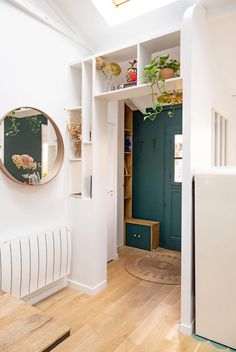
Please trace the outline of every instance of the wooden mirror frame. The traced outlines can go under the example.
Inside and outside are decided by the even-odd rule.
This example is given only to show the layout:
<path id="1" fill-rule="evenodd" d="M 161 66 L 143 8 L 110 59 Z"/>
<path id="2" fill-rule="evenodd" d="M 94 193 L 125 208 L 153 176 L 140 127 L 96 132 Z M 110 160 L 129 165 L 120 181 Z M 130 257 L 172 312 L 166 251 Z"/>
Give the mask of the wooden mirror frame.
<path id="1" fill-rule="evenodd" d="M 48 183 L 54 179 L 58 174 L 63 164 L 64 158 L 64 144 L 62 136 L 60 131 L 57 125 L 51 117 L 41 110 L 37 108 L 28 106 L 22 106 L 11 110 L 4 115 L 0 120 L 0 127 L 2 123 L 3 123 L 5 118 L 13 111 L 18 110 L 16 109 L 27 108 L 32 109 L 38 111 L 46 117 L 50 122 L 54 129 L 57 139 L 57 155 L 54 163 L 54 167 L 50 174 L 43 179 L 43 181 L 38 184 L 32 185 L 27 184 L 19 181 L 14 177 L 11 174 L 6 168 L 2 161 L 1 157 L 0 160 L 0 170 L 12 181 L 18 184 L 25 186 L 40 186 Z"/>

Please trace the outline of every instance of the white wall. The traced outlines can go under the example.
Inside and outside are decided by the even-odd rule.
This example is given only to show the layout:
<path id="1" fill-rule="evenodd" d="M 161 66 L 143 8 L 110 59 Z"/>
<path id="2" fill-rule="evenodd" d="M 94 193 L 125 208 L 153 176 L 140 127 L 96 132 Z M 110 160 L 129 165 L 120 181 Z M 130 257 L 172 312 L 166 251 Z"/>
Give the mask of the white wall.
<path id="1" fill-rule="evenodd" d="M 67 104 L 67 85 L 68 63 L 86 54 L 75 43 L 28 15 L 4 0 L 0 2 L 0 45 L 1 49 L 0 64 L 0 75 L 1 79 L 0 90 L 0 117 L 8 111 L 18 106 L 33 106 L 44 111 L 54 119 L 62 133 L 64 140 L 66 135 L 65 113 L 64 108 Z M 47 185 L 36 188 L 16 185 L 0 173 L 0 236 L 8 236 L 12 233 L 42 229 L 67 222 L 66 199 L 68 191 L 67 172 L 67 154 L 63 167 L 57 178 Z"/>
<path id="2" fill-rule="evenodd" d="M 194 312 L 194 296 L 193 249 L 194 242 L 193 237 L 193 213 L 192 180 L 196 169 L 200 167 L 211 167 L 211 118 L 212 96 L 212 69 L 211 71 L 212 54 L 209 35 L 208 21 L 206 11 L 202 5 L 195 5 L 186 11 L 183 22 L 182 35 L 182 48 L 181 56 L 183 81 L 184 87 L 183 124 L 183 142 L 184 148 L 183 153 L 183 176 L 182 199 L 182 271 L 181 294 L 181 321 L 180 330 L 186 333 L 191 333 L 193 328 Z"/>
<path id="3" fill-rule="evenodd" d="M 228 133 L 227 156 L 227 165 L 236 165 L 236 98 L 231 96 L 236 93 L 236 71 L 234 65 L 236 57 L 236 43 L 235 39 L 236 27 L 236 3 L 233 12 L 221 18 L 214 18 L 210 23 L 211 39 L 213 54 L 212 66 L 214 71 L 213 80 L 213 106 L 228 119 Z"/>

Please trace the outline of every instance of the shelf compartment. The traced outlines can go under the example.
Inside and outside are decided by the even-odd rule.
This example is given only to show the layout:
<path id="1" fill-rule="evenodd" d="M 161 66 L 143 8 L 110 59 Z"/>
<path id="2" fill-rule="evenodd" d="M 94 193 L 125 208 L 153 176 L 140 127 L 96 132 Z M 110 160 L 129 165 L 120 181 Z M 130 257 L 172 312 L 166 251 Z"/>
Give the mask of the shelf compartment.
<path id="1" fill-rule="evenodd" d="M 105 61 L 107 65 L 111 62 L 115 62 L 119 64 L 121 68 L 121 73 L 120 75 L 116 77 L 112 77 L 112 82 L 113 86 L 117 87 L 120 85 L 128 83 L 126 77 L 127 71 L 130 66 L 129 61 L 134 61 L 132 60 L 137 59 L 137 45 L 134 45 L 129 47 L 120 49 L 109 53 L 102 53 L 97 56 L 101 56 Z M 95 94 L 97 94 L 101 93 L 105 91 L 105 85 L 106 79 L 103 73 L 99 70 L 95 70 L 95 78 L 96 76 L 95 85 Z"/>
<path id="2" fill-rule="evenodd" d="M 83 139 L 86 141 L 90 141 L 92 134 L 92 126 L 93 104 L 93 74 L 92 61 L 90 60 L 82 63 L 82 89 L 83 93 L 82 98 L 83 112 L 82 116 L 83 134 Z"/>
<path id="3" fill-rule="evenodd" d="M 81 162 L 77 160 L 77 162 L 73 162 L 69 163 L 69 167 L 70 191 L 70 195 L 74 195 L 75 194 L 77 195 L 81 193 Z"/>
<path id="4" fill-rule="evenodd" d="M 82 73 L 81 64 L 80 66 L 72 65 L 69 69 L 69 84 L 68 89 L 69 87 L 69 92 L 68 107 L 72 107 L 72 109 L 80 107 L 82 104 L 81 92 L 82 90 Z"/>
<path id="5" fill-rule="evenodd" d="M 81 111 L 82 110 L 82 106 L 77 106 L 79 107 L 68 107 L 64 109 L 68 111 L 68 112 L 73 111 L 71 112 L 76 111 Z"/>
<path id="6" fill-rule="evenodd" d="M 71 193 L 70 196 L 71 197 L 79 199 L 82 199 L 82 195 L 79 191 L 79 193 Z"/>
<path id="7" fill-rule="evenodd" d="M 82 158 L 71 157 L 70 159 L 69 157 L 69 161 L 74 162 L 78 161 L 82 161 Z"/>

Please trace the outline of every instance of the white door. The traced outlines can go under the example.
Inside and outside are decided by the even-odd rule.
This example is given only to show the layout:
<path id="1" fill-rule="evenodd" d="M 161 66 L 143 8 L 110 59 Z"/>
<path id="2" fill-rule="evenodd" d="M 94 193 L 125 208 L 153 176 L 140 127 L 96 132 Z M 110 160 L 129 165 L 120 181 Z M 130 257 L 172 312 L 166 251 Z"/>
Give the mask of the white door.
<path id="1" fill-rule="evenodd" d="M 107 262 L 117 258 L 117 203 L 116 205 L 117 199 L 116 195 L 117 169 L 117 128 L 116 124 L 112 122 L 108 122 L 108 169 L 107 167 L 108 173 L 108 187 L 107 194 L 108 192 L 107 204 L 108 220 L 107 243 Z"/>

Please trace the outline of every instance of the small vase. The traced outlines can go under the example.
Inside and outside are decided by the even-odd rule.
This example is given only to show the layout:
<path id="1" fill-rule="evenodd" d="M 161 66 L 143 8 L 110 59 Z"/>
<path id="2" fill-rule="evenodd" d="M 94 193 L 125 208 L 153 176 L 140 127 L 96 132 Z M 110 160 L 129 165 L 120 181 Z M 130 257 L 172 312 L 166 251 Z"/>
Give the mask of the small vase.
<path id="1" fill-rule="evenodd" d="M 112 74 L 109 74 L 106 79 L 105 82 L 105 90 L 106 92 L 114 90 L 113 89 Z"/>
<path id="2" fill-rule="evenodd" d="M 159 74 L 159 78 L 161 79 L 165 79 L 165 80 L 167 79 L 174 78 L 174 73 L 173 69 L 169 68 L 164 68 L 160 70 Z"/>

